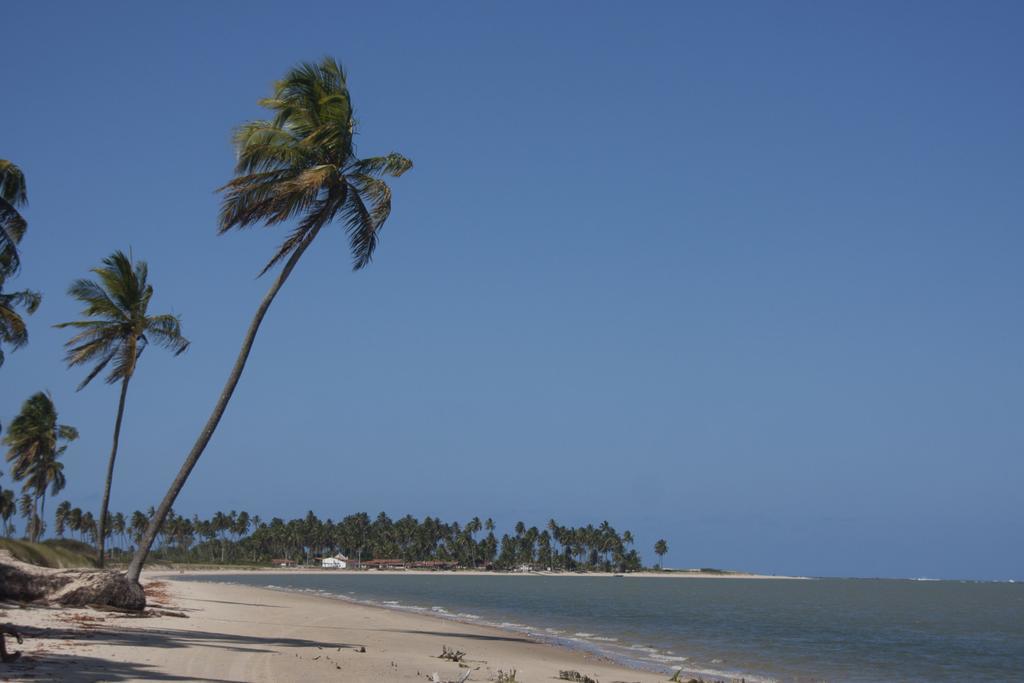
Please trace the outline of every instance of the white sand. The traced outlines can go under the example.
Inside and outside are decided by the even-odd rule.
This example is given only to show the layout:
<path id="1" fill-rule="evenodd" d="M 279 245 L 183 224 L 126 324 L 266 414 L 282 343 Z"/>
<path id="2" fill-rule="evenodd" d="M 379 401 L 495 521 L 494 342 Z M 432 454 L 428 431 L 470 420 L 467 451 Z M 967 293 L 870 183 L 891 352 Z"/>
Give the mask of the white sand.
<path id="1" fill-rule="evenodd" d="M 0 666 L 0 680 L 71 681 L 119 681 L 142 680 L 187 681 L 424 681 L 436 671 L 443 680 L 456 679 L 466 670 L 436 657 L 444 646 L 463 650 L 472 672 L 469 681 L 494 681 L 498 671 L 518 670 L 518 682 L 556 681 L 560 670 L 575 670 L 607 683 L 622 682 L 663 683 L 668 676 L 627 669 L 588 654 L 540 643 L 509 632 L 422 615 L 394 611 L 315 596 L 234 585 L 173 581 L 173 576 L 153 574 L 147 580 L 151 606 L 185 614 L 138 618 L 86 609 L 5 606 L 0 613 L 0 623 L 10 624 L 26 637 L 24 645 L 12 647 L 25 653 L 20 662 Z"/>

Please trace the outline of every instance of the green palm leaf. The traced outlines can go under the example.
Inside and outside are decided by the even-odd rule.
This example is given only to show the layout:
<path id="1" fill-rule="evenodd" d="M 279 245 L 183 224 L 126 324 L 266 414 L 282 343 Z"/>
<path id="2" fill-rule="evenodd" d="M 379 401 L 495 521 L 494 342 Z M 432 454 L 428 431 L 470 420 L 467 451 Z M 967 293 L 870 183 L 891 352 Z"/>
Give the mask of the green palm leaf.
<path id="1" fill-rule="evenodd" d="M 370 262 L 378 242 L 378 233 L 390 214 L 391 192 L 380 176 L 398 177 L 413 167 L 411 161 L 397 153 L 364 159 L 356 157 L 353 143 L 356 125 L 344 71 L 333 59 L 326 59 L 316 64 L 300 64 L 275 84 L 275 94 L 259 103 L 274 114 L 270 120 L 247 122 L 235 132 L 235 142 L 238 153 L 235 178 L 220 189 L 224 194 L 220 217 L 220 232 L 262 223 L 270 226 L 296 218 L 300 219 L 260 273 L 266 273 L 333 220 L 341 218 L 348 236 L 354 269 L 359 270 Z"/>

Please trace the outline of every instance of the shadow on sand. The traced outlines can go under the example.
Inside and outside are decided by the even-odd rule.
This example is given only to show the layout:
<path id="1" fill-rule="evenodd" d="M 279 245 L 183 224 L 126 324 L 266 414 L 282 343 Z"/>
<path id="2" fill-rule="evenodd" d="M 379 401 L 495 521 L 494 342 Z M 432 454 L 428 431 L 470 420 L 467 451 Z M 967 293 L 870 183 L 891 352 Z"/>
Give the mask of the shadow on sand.
<path id="1" fill-rule="evenodd" d="M 167 681 L 198 680 L 194 677 L 159 672 L 147 665 L 61 652 L 62 644 L 69 640 L 83 641 L 90 644 L 136 648 L 142 653 L 148 648 L 167 649 L 196 647 L 221 649 L 229 652 L 253 654 L 274 652 L 273 647 L 318 648 L 336 650 L 340 648 L 358 650 L 362 645 L 337 642 L 328 642 L 299 638 L 273 638 L 190 630 L 166 629 L 148 629 L 138 630 L 97 628 L 84 630 L 55 628 L 45 629 L 22 628 L 20 632 L 26 638 L 26 644 L 41 645 L 39 652 L 26 652 L 18 661 L 5 665 L 0 663 L 0 679 L 43 681 L 103 681 L 160 680 Z M 202 680 L 236 683 L 225 679 L 203 677 Z"/>

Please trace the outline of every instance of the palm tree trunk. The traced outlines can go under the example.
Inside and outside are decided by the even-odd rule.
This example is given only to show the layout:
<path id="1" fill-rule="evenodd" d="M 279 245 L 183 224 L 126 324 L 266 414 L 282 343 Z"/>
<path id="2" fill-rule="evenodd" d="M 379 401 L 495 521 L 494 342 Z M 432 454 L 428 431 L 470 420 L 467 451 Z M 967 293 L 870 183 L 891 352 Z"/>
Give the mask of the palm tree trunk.
<path id="1" fill-rule="evenodd" d="M 39 538 L 42 534 L 44 522 L 43 519 L 45 512 L 45 505 L 46 489 L 44 488 L 40 498 L 41 503 L 39 508 L 39 512 L 34 530 L 34 542 L 38 542 Z"/>
<path id="2" fill-rule="evenodd" d="M 291 255 L 278 277 L 265 296 L 253 317 L 232 370 L 213 410 L 167 493 L 150 521 L 144 536 L 128 568 L 126 578 L 138 582 L 143 567 L 159 529 L 191 472 L 197 463 L 220 421 L 241 376 L 262 321 L 275 297 L 291 273 L 303 253 L 318 233 L 321 225 L 312 229 Z"/>
<path id="3" fill-rule="evenodd" d="M 107 523 L 107 515 L 115 463 L 118 450 L 120 432 L 122 424 L 127 392 L 130 376 L 125 376 L 122 383 L 118 408 L 115 424 L 111 451 L 108 463 L 104 491 L 101 504 L 99 522 L 99 537 L 97 543 L 98 550 L 97 555 L 98 568 L 103 568 L 105 557 L 105 543 Z"/>

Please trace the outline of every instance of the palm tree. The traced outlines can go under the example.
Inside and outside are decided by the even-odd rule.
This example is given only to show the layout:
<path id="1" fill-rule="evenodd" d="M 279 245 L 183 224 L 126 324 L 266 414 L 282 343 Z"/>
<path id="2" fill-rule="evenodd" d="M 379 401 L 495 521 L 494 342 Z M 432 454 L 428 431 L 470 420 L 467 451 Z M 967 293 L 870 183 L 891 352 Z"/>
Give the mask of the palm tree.
<path id="1" fill-rule="evenodd" d="M 660 570 L 662 567 L 663 556 L 668 553 L 668 546 L 667 542 L 663 539 L 659 539 L 655 544 L 654 549 L 655 553 L 659 556 L 659 564 L 658 566 Z"/>
<path id="2" fill-rule="evenodd" d="M 219 233 L 258 224 L 275 225 L 295 218 L 297 223 L 261 272 L 265 273 L 283 260 L 285 264 L 255 313 L 233 367 L 213 411 L 156 512 L 129 567 L 127 577 L 137 581 L 160 526 L 214 432 L 239 381 L 261 323 L 274 298 L 320 230 L 340 217 L 344 222 L 356 271 L 370 263 L 378 240 L 378 234 L 391 212 L 391 191 L 380 176 L 399 176 L 412 167 L 412 162 L 398 154 L 361 159 L 356 156 L 354 142 L 356 124 L 344 72 L 335 60 L 326 57 L 320 64 L 304 63 L 292 69 L 274 86 L 274 96 L 259 102 L 273 113 L 273 120 L 249 122 L 238 129 L 234 138 L 238 153 L 235 178 L 221 189 L 225 193 L 220 216 Z"/>
<path id="3" fill-rule="evenodd" d="M 8 160 L 0 159 L 0 343 L 8 345 L 15 350 L 28 343 L 27 328 L 18 309 L 23 308 L 26 314 L 33 314 L 37 309 L 41 300 L 40 293 L 28 290 L 4 293 L 3 289 L 7 279 L 16 274 L 21 264 L 17 246 L 27 229 L 27 223 L 17 209 L 27 204 L 27 194 L 24 176 L 20 169 Z M 4 360 L 3 350 L 0 346 L 0 366 Z"/>
<path id="4" fill-rule="evenodd" d="M 8 489 L 0 489 L 0 521 L 2 521 L 3 536 L 10 537 L 13 532 L 13 525 L 10 520 L 16 511 L 16 505 L 13 491 Z"/>
<path id="5" fill-rule="evenodd" d="M 70 509 L 68 515 L 67 526 L 73 531 L 79 534 L 79 539 L 82 540 L 82 526 L 81 522 L 82 518 L 82 510 L 77 507 Z"/>
<path id="6" fill-rule="evenodd" d="M 43 392 L 38 392 L 25 401 L 19 414 L 12 422 L 3 440 L 9 448 L 5 459 L 12 464 L 12 476 L 17 481 L 24 481 L 23 490 L 34 492 L 34 520 L 30 537 L 33 542 L 39 538 L 44 511 L 47 486 L 55 496 L 64 486 L 63 464 L 58 459 L 68 447 L 61 442 L 69 442 L 78 438 L 78 432 L 74 427 L 58 424 L 55 406 L 49 396 Z"/>
<path id="7" fill-rule="evenodd" d="M 71 510 L 71 505 L 69 501 L 65 500 L 58 505 L 55 515 L 55 525 L 54 529 L 58 537 L 62 538 L 67 527 Z"/>
<path id="8" fill-rule="evenodd" d="M 8 160 L 0 158 L 0 274 L 5 276 L 16 272 L 20 265 L 17 247 L 27 228 L 27 223 L 18 210 L 27 204 L 27 189 L 24 175 L 20 168 Z"/>
<path id="9" fill-rule="evenodd" d="M 77 388 L 82 389 L 110 365 L 106 380 L 107 384 L 121 383 L 120 394 L 99 517 L 97 566 L 103 567 L 108 520 L 108 507 L 128 387 L 142 353 L 150 343 L 169 350 L 178 356 L 188 348 L 190 342 L 182 336 L 179 318 L 171 314 L 149 315 L 148 308 L 154 289 L 148 282 L 148 265 L 141 260 L 133 264 L 131 257 L 119 250 L 103 260 L 103 266 L 91 270 L 99 280 L 77 279 L 68 290 L 69 295 L 84 304 L 83 320 L 56 324 L 58 328 L 72 328 L 78 332 L 65 344 L 67 350 L 65 360 L 69 367 L 92 363 L 93 367 Z"/>
<path id="10" fill-rule="evenodd" d="M 36 512 L 36 506 L 33 496 L 27 493 L 22 493 L 17 502 L 17 506 L 18 514 L 26 520 L 26 528 L 25 537 L 32 537 L 36 534 L 40 527 Z"/>
<path id="11" fill-rule="evenodd" d="M 123 513 L 118 512 L 110 517 L 111 521 L 111 528 L 113 533 L 117 535 L 119 543 L 123 545 L 126 528 L 126 521 Z"/>

